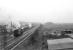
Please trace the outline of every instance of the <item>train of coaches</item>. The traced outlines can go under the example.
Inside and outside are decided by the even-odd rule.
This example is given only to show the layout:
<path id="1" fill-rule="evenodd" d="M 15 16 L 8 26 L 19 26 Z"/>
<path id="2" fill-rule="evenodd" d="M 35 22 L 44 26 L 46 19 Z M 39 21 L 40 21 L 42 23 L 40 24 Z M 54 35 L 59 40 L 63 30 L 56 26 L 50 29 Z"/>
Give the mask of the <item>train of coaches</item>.
<path id="1" fill-rule="evenodd" d="M 7 31 L 6 25 L 0 25 L 0 35 L 5 35 L 6 33 L 10 35 L 8 36 L 13 35 L 15 37 L 19 37 L 20 36 L 26 31 L 32 28 L 33 27 L 35 26 L 30 25 L 32 26 L 28 25 L 25 27 L 20 28 L 22 27 L 20 27 L 10 32 Z"/>

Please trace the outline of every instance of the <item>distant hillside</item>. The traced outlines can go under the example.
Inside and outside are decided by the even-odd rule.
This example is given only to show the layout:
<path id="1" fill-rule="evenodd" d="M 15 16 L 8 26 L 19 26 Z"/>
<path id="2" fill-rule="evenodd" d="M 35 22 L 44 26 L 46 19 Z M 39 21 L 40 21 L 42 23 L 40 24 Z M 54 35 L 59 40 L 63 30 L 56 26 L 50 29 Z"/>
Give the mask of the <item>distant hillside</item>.
<path id="1" fill-rule="evenodd" d="M 47 23 L 43 25 L 44 30 L 45 29 L 50 29 L 48 30 L 53 29 L 73 29 L 73 23 L 66 23 L 62 24 L 52 23 Z"/>

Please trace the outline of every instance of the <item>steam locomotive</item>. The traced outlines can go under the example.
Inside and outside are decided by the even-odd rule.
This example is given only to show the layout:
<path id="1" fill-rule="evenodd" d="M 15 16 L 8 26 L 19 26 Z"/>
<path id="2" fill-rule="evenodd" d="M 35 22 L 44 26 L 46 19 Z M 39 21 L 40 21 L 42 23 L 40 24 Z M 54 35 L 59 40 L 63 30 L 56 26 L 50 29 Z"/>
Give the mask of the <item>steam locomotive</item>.
<path id="1" fill-rule="evenodd" d="M 27 25 L 26 27 L 20 28 L 17 29 L 13 31 L 14 35 L 13 33 L 14 37 L 19 37 L 20 36 L 26 31 L 32 28 L 30 27 L 32 26 Z"/>

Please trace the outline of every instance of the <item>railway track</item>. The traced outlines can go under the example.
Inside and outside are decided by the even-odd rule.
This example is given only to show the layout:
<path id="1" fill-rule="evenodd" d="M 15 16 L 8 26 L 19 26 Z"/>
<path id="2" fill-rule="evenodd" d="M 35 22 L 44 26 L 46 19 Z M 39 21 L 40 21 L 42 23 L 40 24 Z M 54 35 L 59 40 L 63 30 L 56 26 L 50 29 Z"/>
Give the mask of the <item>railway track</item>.
<path id="1" fill-rule="evenodd" d="M 27 31 L 23 34 L 24 35 L 17 38 L 12 38 L 6 41 L 8 42 L 7 46 L 12 43 L 13 43 L 18 40 L 24 36 L 25 36 L 28 31 Z"/>
<path id="2" fill-rule="evenodd" d="M 7 43 L 8 42 L 15 39 L 14 36 L 13 38 L 11 34 L 7 39 Z M 24 31 L 23 35 L 25 35 L 28 31 L 29 30 L 32 29 L 34 27 L 30 28 L 29 29 L 25 31 Z"/>
<path id="3" fill-rule="evenodd" d="M 16 38 L 14 38 L 11 34 L 8 38 L 7 36 L 7 41 L 5 42 L 9 42 L 15 40 L 13 39 L 18 39 L 20 37 Z M 25 31 L 24 31 L 23 35 L 25 35 L 28 31 L 29 30 L 33 28 L 31 28 L 29 29 Z"/>
<path id="4" fill-rule="evenodd" d="M 33 32 L 40 26 L 37 26 L 29 30 L 24 33 L 23 34 L 22 36 L 17 38 L 13 40 L 8 41 L 8 43 L 4 49 L 7 50 L 13 50 L 24 41 L 30 36 L 34 33 Z"/>

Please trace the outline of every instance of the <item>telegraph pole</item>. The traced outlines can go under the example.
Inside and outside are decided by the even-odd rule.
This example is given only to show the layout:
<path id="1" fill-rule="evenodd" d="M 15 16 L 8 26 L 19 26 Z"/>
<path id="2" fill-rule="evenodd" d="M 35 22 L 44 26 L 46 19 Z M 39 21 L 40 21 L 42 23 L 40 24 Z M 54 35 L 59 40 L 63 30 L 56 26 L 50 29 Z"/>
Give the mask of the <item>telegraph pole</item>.
<path id="1" fill-rule="evenodd" d="M 10 16 L 9 15 L 10 23 L 10 28 L 11 26 L 10 31 L 12 35 L 12 21 Z"/>

